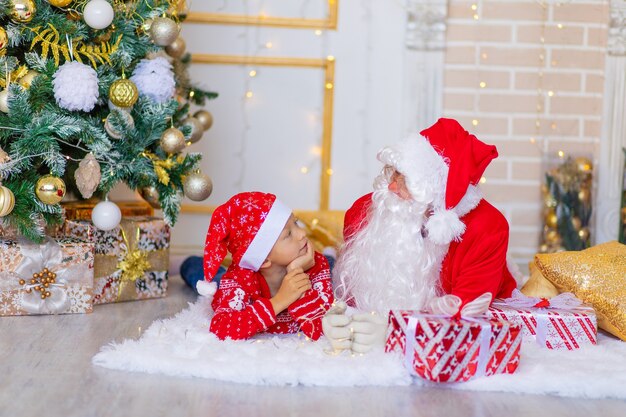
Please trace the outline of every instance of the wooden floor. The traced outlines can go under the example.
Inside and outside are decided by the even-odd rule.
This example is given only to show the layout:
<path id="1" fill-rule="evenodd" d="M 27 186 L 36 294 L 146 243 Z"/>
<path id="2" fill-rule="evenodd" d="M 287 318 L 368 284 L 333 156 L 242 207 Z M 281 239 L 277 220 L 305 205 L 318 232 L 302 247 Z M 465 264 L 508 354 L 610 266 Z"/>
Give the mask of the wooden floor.
<path id="1" fill-rule="evenodd" d="M 318 388 L 296 387 L 283 388 L 242 385 L 199 379 L 191 379 L 107 370 L 91 365 L 91 359 L 101 346 L 113 340 L 136 337 L 156 319 L 170 317 L 184 308 L 195 296 L 191 289 L 184 286 L 179 276 L 171 277 L 169 296 L 164 299 L 97 306 L 93 314 L 77 315 L 0 318 L 0 417 L 113 416 L 117 417 L 196 416 L 300 416 L 328 417 L 333 416 L 434 416 L 441 417 L 470 416 L 543 416 L 626 417 L 626 402 L 614 400 L 584 400 L 553 397 L 477 392 L 461 392 L 442 389 L 419 389 L 415 387 L 385 388 Z"/>

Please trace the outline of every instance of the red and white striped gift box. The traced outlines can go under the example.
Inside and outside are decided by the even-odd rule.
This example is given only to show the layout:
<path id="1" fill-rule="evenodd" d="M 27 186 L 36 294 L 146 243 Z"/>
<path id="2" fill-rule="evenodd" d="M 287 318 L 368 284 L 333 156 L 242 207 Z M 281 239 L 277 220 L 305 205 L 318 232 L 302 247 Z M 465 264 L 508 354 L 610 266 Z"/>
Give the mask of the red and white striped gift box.
<path id="1" fill-rule="evenodd" d="M 514 373 L 519 363 L 519 353 L 521 341 L 521 330 L 519 325 L 499 320 L 487 319 L 483 317 L 457 318 L 447 317 L 410 311 L 390 311 L 385 352 L 401 352 L 404 356 L 407 368 L 419 377 L 436 382 L 460 382 L 479 377 L 502 373 Z"/>
<path id="2" fill-rule="evenodd" d="M 535 299 L 522 295 L 516 291 L 511 298 L 504 300 L 499 299 L 495 300 L 487 313 L 490 317 L 509 321 L 521 325 L 524 340 L 534 340 L 538 345 L 551 349 L 563 349 L 572 350 L 597 343 L 597 321 L 595 313 L 592 307 L 585 305 L 571 294 L 565 293 L 551 299 Z M 524 305 L 524 300 L 532 300 L 534 304 L 529 301 Z"/>

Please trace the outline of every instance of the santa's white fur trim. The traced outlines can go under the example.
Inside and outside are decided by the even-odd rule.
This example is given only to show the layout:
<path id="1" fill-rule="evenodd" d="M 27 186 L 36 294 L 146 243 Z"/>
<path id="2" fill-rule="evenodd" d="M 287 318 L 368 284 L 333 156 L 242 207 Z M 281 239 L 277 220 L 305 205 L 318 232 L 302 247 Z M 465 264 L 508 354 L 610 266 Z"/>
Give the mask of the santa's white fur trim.
<path id="1" fill-rule="evenodd" d="M 217 289 L 217 287 L 216 283 L 212 282 L 208 282 L 204 280 L 201 280 L 196 283 L 196 288 L 198 292 L 201 296 L 211 296 L 215 294 Z"/>
<path id="2" fill-rule="evenodd" d="M 452 210 L 441 210 L 443 211 L 438 211 L 431 215 L 425 226 L 428 233 L 428 238 L 436 244 L 443 245 L 449 243 L 454 240 L 460 240 L 460 238 L 465 231 L 465 224 L 461 221 L 456 213 Z"/>

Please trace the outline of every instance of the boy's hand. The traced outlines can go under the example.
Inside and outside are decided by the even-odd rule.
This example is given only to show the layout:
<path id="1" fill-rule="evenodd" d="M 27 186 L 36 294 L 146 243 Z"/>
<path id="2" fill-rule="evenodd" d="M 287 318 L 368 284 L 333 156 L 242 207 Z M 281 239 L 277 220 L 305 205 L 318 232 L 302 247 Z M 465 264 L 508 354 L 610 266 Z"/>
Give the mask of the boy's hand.
<path id="1" fill-rule="evenodd" d="M 279 289 L 275 296 L 270 299 L 276 315 L 277 314 L 286 309 L 294 302 L 300 298 L 306 291 L 312 288 L 312 286 L 308 275 L 304 273 L 302 268 L 296 268 L 287 273 L 283 280 Z"/>
<path id="2" fill-rule="evenodd" d="M 305 271 L 311 268 L 315 265 L 314 254 L 314 250 L 313 246 L 310 241 L 309 242 L 307 238 L 307 250 L 305 254 L 294 259 L 287 267 L 287 271 L 289 272 L 295 269 L 300 268 Z"/>

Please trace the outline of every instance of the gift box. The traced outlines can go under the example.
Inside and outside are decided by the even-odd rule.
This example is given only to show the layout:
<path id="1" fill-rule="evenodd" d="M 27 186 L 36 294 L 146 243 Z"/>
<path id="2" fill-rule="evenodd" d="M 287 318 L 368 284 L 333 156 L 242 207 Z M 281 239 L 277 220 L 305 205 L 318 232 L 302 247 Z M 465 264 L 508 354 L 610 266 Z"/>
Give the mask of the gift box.
<path id="1" fill-rule="evenodd" d="M 22 239 L 15 240 L 5 239 L 0 240 L 0 316 L 46 314 L 90 313 L 93 307 L 94 243 L 73 238 L 56 238 L 46 237 L 43 243 L 38 244 Z"/>
<path id="2" fill-rule="evenodd" d="M 500 320 L 482 318 L 455 318 L 410 311 L 402 311 L 392 310 L 389 315 L 389 324 L 385 352 L 399 352 L 403 354 L 406 366 L 412 373 L 427 380 L 438 382 L 460 382 L 479 377 L 502 373 L 514 373 L 519 363 L 519 353 L 521 342 L 521 329 L 519 325 Z"/>
<path id="3" fill-rule="evenodd" d="M 597 343 L 597 321 L 595 312 L 593 308 L 584 304 L 571 293 L 564 293 L 549 299 L 543 299 L 524 296 L 519 290 L 514 290 L 512 297 L 507 299 L 495 299 L 487 314 L 491 317 L 505 320 L 521 325 L 524 340 L 530 340 L 543 347 L 551 349 L 566 349 L 571 350 Z"/>
<path id="4" fill-rule="evenodd" d="M 91 222 L 82 220 L 67 220 L 63 227 L 63 234 L 68 235 L 95 242 L 94 279 L 94 304 L 99 304 L 164 297 L 167 290 L 168 278 L 170 229 L 161 218 L 148 217 L 131 217 L 123 219 L 118 227 L 110 231 L 103 231 L 95 228 Z"/>
<path id="5" fill-rule="evenodd" d="M 83 220 L 90 221 L 93 209 L 100 201 L 95 199 L 89 199 L 91 200 L 76 201 L 61 203 L 64 210 L 65 218 L 69 220 Z M 116 202 L 121 211 L 123 217 L 136 217 L 143 216 L 150 217 L 154 215 L 154 209 L 149 204 L 144 201 L 127 201 L 125 202 Z"/>

